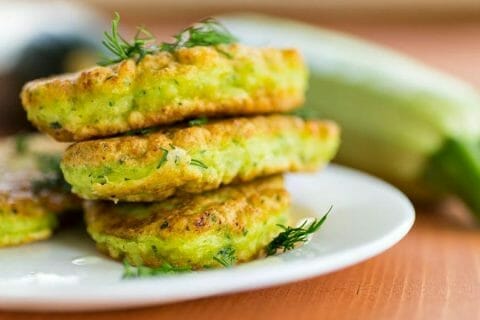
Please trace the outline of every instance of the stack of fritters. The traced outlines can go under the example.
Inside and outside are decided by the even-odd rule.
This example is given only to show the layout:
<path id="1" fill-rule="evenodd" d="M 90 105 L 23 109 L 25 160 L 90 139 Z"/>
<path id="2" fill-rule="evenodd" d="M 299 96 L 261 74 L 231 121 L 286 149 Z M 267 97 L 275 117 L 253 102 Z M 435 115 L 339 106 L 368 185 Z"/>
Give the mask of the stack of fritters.
<path id="1" fill-rule="evenodd" d="M 326 164 L 335 154 L 339 140 L 337 127 L 332 122 L 306 121 L 293 116 L 277 114 L 293 110 L 303 104 L 308 72 L 299 53 L 292 49 L 251 48 L 236 44 L 224 45 L 186 48 L 144 56 L 140 61 L 126 60 L 109 67 L 96 67 L 77 74 L 31 82 L 22 91 L 22 100 L 30 120 L 41 130 L 62 141 L 78 141 L 66 150 L 62 162 L 63 173 L 74 193 L 87 200 L 85 207 L 88 230 L 100 249 L 114 258 L 127 260 L 134 265 L 160 266 L 164 263 L 195 268 L 225 266 L 252 259 L 262 254 L 265 247 L 281 230 L 276 224 L 288 224 L 289 196 L 284 187 L 281 172 L 314 170 Z"/>

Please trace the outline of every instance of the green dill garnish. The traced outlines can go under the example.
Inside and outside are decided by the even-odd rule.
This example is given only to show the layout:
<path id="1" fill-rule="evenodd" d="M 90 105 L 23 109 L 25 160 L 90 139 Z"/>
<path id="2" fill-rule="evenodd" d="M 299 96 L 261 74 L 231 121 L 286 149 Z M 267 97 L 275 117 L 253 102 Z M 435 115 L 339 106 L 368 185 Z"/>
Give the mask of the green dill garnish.
<path id="1" fill-rule="evenodd" d="M 123 264 L 124 268 L 122 278 L 124 279 L 149 277 L 158 276 L 169 274 L 182 273 L 190 272 L 193 270 L 189 267 L 175 267 L 170 264 L 165 262 L 161 266 L 156 268 L 141 266 L 136 267 L 131 265 L 128 261 L 124 261 Z"/>
<path id="2" fill-rule="evenodd" d="M 120 35 L 118 30 L 120 19 L 119 13 L 115 12 L 112 22 L 110 32 L 104 32 L 104 39 L 102 43 L 113 55 L 113 57 L 106 57 L 98 64 L 104 66 L 114 64 L 131 58 L 138 62 L 147 54 L 154 54 L 163 51 L 172 52 L 181 48 L 188 48 L 198 46 L 215 46 L 221 44 L 228 44 L 236 42 L 236 39 L 226 28 L 213 18 L 209 18 L 201 21 L 183 30 L 178 34 L 173 36 L 174 41 L 170 43 L 162 43 L 158 46 L 154 44 L 155 40 L 154 36 L 147 30 L 143 27 L 139 27 L 135 36 L 132 42 L 127 41 Z"/>
<path id="3" fill-rule="evenodd" d="M 21 155 L 25 154 L 28 150 L 28 135 L 23 133 L 20 133 L 15 136 L 15 150 L 17 154 Z"/>
<path id="4" fill-rule="evenodd" d="M 199 160 L 195 159 L 191 159 L 190 164 L 191 165 L 197 166 L 202 168 L 204 169 L 208 169 L 208 166 L 207 166 L 202 162 Z"/>
<path id="5" fill-rule="evenodd" d="M 159 168 L 167 161 L 167 157 L 169 152 L 167 149 L 160 147 L 160 148 L 163 152 L 162 156 L 156 168 L 158 169 Z"/>
<path id="6" fill-rule="evenodd" d="M 34 193 L 38 193 L 46 189 L 50 190 L 54 190 L 66 192 L 70 192 L 71 187 L 65 180 L 62 172 L 60 168 L 61 155 L 41 154 L 36 154 L 36 160 L 37 166 L 43 175 L 43 177 L 32 181 L 32 186 Z"/>
<path id="7" fill-rule="evenodd" d="M 101 43 L 115 56 L 112 58 L 105 57 L 98 64 L 104 66 L 117 63 L 124 60 L 132 58 L 139 62 L 145 55 L 158 51 L 157 47 L 152 44 L 156 40 L 149 31 L 142 27 L 137 27 L 137 31 L 132 42 L 129 42 L 122 37 L 119 33 L 118 28 L 120 20 L 120 15 L 115 11 L 111 26 L 111 32 L 104 32 L 104 39 Z"/>
<path id="8" fill-rule="evenodd" d="M 224 247 L 212 258 L 220 264 L 225 267 L 229 267 L 235 264 L 237 259 L 235 253 L 235 249 L 231 247 Z"/>
<path id="9" fill-rule="evenodd" d="M 171 43 L 162 43 L 159 50 L 171 52 L 183 47 L 188 48 L 199 46 L 213 46 L 221 44 L 228 44 L 236 42 L 237 40 L 225 27 L 216 20 L 212 18 L 207 18 L 183 30 L 178 34 L 173 37 L 175 41 Z"/>
<path id="10" fill-rule="evenodd" d="M 307 221 L 303 222 L 299 227 L 287 227 L 283 225 L 277 225 L 284 230 L 275 238 L 270 242 L 266 248 L 266 252 L 267 256 L 275 255 L 279 250 L 285 252 L 293 249 L 300 243 L 304 243 L 309 240 L 309 236 L 318 231 L 322 224 L 324 223 L 332 209 L 332 206 L 323 217 L 319 219 L 315 219 L 307 226 Z"/>
<path id="11" fill-rule="evenodd" d="M 193 119 L 189 121 L 188 122 L 189 126 L 199 126 L 204 125 L 209 122 L 207 117 L 198 117 L 200 118 Z"/>

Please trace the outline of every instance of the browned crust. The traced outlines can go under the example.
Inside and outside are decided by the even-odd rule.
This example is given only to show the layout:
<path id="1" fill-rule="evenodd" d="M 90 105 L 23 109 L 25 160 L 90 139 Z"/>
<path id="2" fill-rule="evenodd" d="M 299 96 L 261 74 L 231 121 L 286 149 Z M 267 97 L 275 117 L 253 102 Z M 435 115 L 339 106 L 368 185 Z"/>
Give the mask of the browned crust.
<path id="1" fill-rule="evenodd" d="M 75 144 L 68 148 L 64 155 L 62 167 L 66 180 L 73 186 L 73 191 L 85 199 L 106 199 L 128 201 L 159 201 L 175 194 L 188 193 L 198 193 L 214 189 L 226 184 L 249 181 L 258 177 L 292 171 L 308 171 L 315 170 L 324 165 L 333 157 L 338 143 L 339 129 L 334 123 L 326 121 L 306 121 L 294 116 L 272 115 L 267 117 L 237 118 L 209 123 L 203 126 L 170 128 L 144 135 L 119 137 L 81 142 Z M 288 140 L 286 148 L 281 147 L 282 140 L 293 136 L 297 144 L 305 140 L 311 151 L 305 150 Z M 270 162 L 267 158 L 270 156 L 263 150 L 270 140 L 278 149 Z M 202 168 L 192 164 L 194 159 L 201 161 L 206 165 Z M 261 149 L 252 149 L 257 140 Z M 166 154 L 166 160 L 159 166 L 161 160 Z"/>
<path id="2" fill-rule="evenodd" d="M 126 136 L 80 142 L 72 145 L 66 151 L 62 162 L 66 166 L 94 166 L 101 165 L 107 162 L 113 163 L 132 160 L 132 164 L 148 163 L 155 159 L 160 158 L 163 153 L 162 147 L 167 148 L 171 145 L 187 150 L 198 149 L 207 149 L 212 146 L 218 145 L 235 137 L 247 138 L 271 134 L 273 132 L 281 132 L 298 131 L 311 136 L 317 137 L 321 140 L 327 141 L 338 138 L 340 129 L 335 123 L 330 121 L 306 120 L 294 116 L 280 115 L 272 115 L 268 116 L 259 116 L 251 118 L 235 118 L 210 122 L 202 126 L 180 126 L 158 130 L 150 134 Z M 128 159 L 121 159 L 123 155 L 128 155 Z"/>
<path id="3" fill-rule="evenodd" d="M 273 212 L 277 212 L 288 207 L 290 200 L 289 194 L 284 187 L 282 176 L 274 176 L 256 180 L 252 182 L 223 187 L 219 189 L 201 194 L 175 197 L 160 202 L 131 204 L 125 203 L 116 205 L 111 202 L 93 201 L 86 201 L 84 206 L 87 225 L 95 231 L 125 239 L 134 239 L 143 235 L 151 236 L 156 235 L 165 238 L 169 236 L 187 234 L 191 236 L 227 227 L 232 234 L 241 234 L 247 226 L 248 221 L 255 220 L 260 222 Z M 145 216 L 134 214 L 136 208 L 142 208 L 149 213 Z"/>
<path id="4" fill-rule="evenodd" d="M 158 112 L 145 112 L 135 111 L 134 105 L 138 105 L 138 101 L 132 100 L 132 108 L 110 123 L 106 122 L 99 125 L 90 122 L 79 126 L 72 123 L 66 123 L 61 127 L 53 127 L 43 117 L 35 115 L 43 108 L 47 108 L 52 101 L 63 101 L 70 106 L 70 112 L 77 108 L 76 102 L 80 97 L 91 96 L 94 102 L 96 94 L 101 95 L 106 92 L 116 92 L 120 96 L 134 95 L 132 91 L 141 84 L 143 76 L 157 73 L 163 77 L 174 77 L 189 72 L 198 65 L 215 65 L 215 61 L 226 58 L 214 47 L 183 48 L 172 54 L 163 52 L 155 55 L 149 55 L 137 64 L 130 59 L 111 67 L 95 67 L 82 72 L 32 81 L 25 85 L 21 94 L 22 103 L 31 121 L 42 131 L 61 141 L 80 141 L 98 137 L 109 136 L 130 130 L 172 123 L 201 115 L 214 117 L 238 115 L 249 115 L 291 111 L 304 103 L 304 90 L 271 90 L 265 88 L 234 99 L 226 99 L 222 101 L 188 100 L 168 105 L 157 105 Z M 293 49 L 278 50 L 270 48 L 256 49 L 235 44 L 221 48 L 230 52 L 238 52 L 245 56 L 252 54 L 262 55 L 265 61 L 276 61 L 280 55 L 284 62 L 306 72 L 303 60 L 298 51 Z M 98 112 L 102 112 L 101 107 Z"/>

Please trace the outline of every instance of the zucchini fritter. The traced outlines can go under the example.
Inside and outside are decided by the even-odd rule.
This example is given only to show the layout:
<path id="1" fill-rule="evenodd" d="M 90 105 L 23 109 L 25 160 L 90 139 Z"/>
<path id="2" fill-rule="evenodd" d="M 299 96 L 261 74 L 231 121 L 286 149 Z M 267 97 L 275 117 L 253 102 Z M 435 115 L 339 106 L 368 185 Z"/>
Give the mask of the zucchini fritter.
<path id="1" fill-rule="evenodd" d="M 61 165 L 65 178 L 72 186 L 73 192 L 87 199 L 106 199 L 128 201 L 159 201 L 175 194 L 204 192 L 232 182 L 252 180 L 257 177 L 289 171 L 314 170 L 328 162 L 335 154 L 339 141 L 339 129 L 334 123 L 314 120 L 306 121 L 294 116 L 272 115 L 249 118 L 238 118 L 214 121 L 201 126 L 167 128 L 143 135 L 127 136 L 80 142 L 69 147 L 65 153 Z"/>
<path id="2" fill-rule="evenodd" d="M 290 200 L 288 192 L 284 189 L 282 176 L 275 176 L 258 180 L 248 183 L 223 187 L 217 190 L 194 196 L 188 195 L 171 198 L 162 202 L 148 203 L 123 203 L 116 205 L 110 202 L 86 201 L 85 214 L 88 232 L 96 242 L 99 249 L 115 259 L 125 259 L 133 265 L 144 265 L 156 267 L 166 263 L 179 267 L 190 267 L 194 269 L 224 266 L 251 260 L 259 256 L 275 236 L 283 230 L 276 224 L 286 224 L 288 219 L 288 211 Z"/>
<path id="3" fill-rule="evenodd" d="M 55 213 L 44 205 L 40 199 L 34 193 L 31 187 L 31 182 L 29 177 L 20 173 L 12 174 L 6 174 L 4 173 L 0 181 L 0 247 L 21 244 L 48 238 L 58 223 L 57 217 Z"/>
<path id="4" fill-rule="evenodd" d="M 289 111 L 303 104 L 307 81 L 307 71 L 302 58 L 295 49 L 252 48 L 233 44 L 214 47 L 196 47 L 179 49 L 172 54 L 165 52 L 146 56 L 137 64 L 132 60 L 125 60 L 112 67 L 95 67 L 79 73 L 38 80 L 26 84 L 21 94 L 22 102 L 27 112 L 28 119 L 41 130 L 61 141 L 79 141 L 97 137 L 109 136 L 130 130 L 171 123 L 196 116 L 245 115 Z"/>
<path id="5" fill-rule="evenodd" d="M 0 247 L 20 244 L 48 238 L 58 223 L 57 215 L 68 211 L 81 210 L 81 201 L 77 197 L 70 193 L 61 175 L 59 164 L 60 155 L 67 145 L 58 143 L 46 136 L 30 134 L 0 140 Z"/>

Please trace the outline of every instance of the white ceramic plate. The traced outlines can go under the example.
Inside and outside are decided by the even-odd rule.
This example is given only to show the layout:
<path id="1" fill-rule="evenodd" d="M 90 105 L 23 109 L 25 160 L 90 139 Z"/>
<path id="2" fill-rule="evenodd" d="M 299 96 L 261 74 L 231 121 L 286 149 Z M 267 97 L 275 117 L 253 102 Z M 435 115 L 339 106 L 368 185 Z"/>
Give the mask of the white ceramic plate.
<path id="1" fill-rule="evenodd" d="M 358 172 L 338 166 L 331 166 L 322 173 L 287 175 L 287 186 L 293 197 L 294 210 L 302 214 L 321 216 L 330 206 L 334 206 L 331 214 L 321 229 L 308 244 L 291 252 L 227 269 L 134 280 L 121 280 L 122 264 L 107 259 L 96 252 L 93 243 L 82 230 L 64 230 L 48 241 L 20 247 L 0 250 L 0 308 L 16 310 L 95 310 L 133 307 L 164 303 L 272 286 L 320 275 L 358 263 L 382 252 L 396 243 L 408 232 L 414 222 L 414 210 L 408 199 L 393 187 L 379 180 Z"/>

